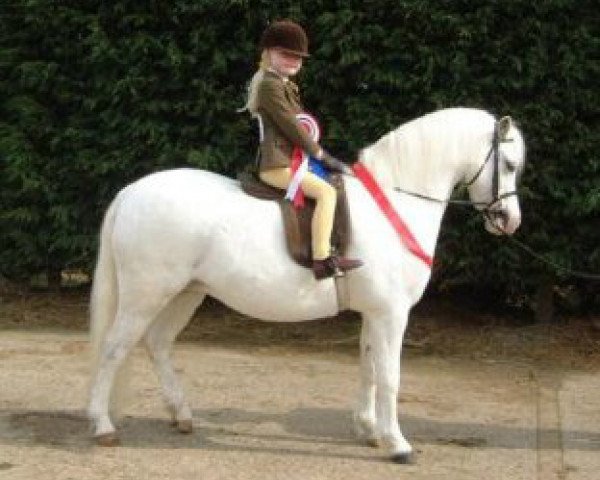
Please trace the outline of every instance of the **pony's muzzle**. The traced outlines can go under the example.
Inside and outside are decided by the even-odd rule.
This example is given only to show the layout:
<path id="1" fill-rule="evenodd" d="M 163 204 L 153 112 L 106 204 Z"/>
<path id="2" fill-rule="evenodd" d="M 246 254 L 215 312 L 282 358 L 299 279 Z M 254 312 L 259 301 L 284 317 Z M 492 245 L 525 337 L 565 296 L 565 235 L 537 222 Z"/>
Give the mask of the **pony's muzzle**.
<path id="1" fill-rule="evenodd" d="M 512 235 L 519 227 L 521 220 L 520 212 L 513 214 L 506 208 L 501 207 L 488 210 L 484 213 L 486 219 L 485 224 L 486 230 L 490 233 L 497 235 Z"/>

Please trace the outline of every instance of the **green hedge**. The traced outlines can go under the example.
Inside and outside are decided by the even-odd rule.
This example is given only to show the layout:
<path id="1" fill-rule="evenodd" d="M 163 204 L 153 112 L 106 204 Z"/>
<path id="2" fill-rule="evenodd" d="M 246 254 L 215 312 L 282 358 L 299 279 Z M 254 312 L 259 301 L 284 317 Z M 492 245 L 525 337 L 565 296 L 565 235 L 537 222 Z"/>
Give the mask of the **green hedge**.
<path id="1" fill-rule="evenodd" d="M 349 159 L 360 148 L 401 123 L 438 108 L 461 105 L 485 108 L 496 114 L 510 114 L 520 122 L 528 145 L 528 162 L 521 190 L 523 225 L 517 237 L 564 266 L 600 272 L 600 167 L 596 158 L 599 150 L 598 29 L 596 4 L 590 0 L 504 1 L 377 0 L 239 1 L 69 1 L 13 0 L 0 5 L 0 232 L 0 273 L 10 278 L 26 278 L 35 272 L 75 268 L 91 269 L 95 255 L 97 230 L 105 207 L 117 191 L 133 179 L 155 170 L 186 165 L 232 174 L 253 161 L 256 144 L 254 126 L 247 116 L 234 113 L 244 100 L 245 85 L 257 64 L 256 42 L 269 20 L 289 16 L 307 27 L 313 53 L 299 79 L 307 107 L 318 114 L 325 126 L 325 143 L 334 153 Z M 488 236 L 473 213 L 452 208 L 448 213 L 439 246 L 433 286 L 439 289 L 480 286 L 504 300 L 528 303 L 541 278 L 549 278 L 579 306 L 596 307 L 597 284 L 554 273 L 502 239 Z"/>

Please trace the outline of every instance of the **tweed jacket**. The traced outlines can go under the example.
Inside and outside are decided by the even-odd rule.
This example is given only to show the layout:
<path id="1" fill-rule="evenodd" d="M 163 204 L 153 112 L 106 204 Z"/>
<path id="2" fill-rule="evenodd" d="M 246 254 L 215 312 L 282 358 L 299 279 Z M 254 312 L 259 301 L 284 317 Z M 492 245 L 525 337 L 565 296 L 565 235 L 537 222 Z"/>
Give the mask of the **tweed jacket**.
<path id="1" fill-rule="evenodd" d="M 319 151 L 320 147 L 300 125 L 295 116 L 303 110 L 300 100 L 297 86 L 290 80 L 285 81 L 274 72 L 266 71 L 262 80 L 257 87 L 257 111 L 260 115 L 263 126 L 263 136 L 260 146 L 260 162 L 259 167 L 260 171 L 290 166 L 292 153 L 295 146 L 299 146 L 312 156 L 317 156 Z"/>

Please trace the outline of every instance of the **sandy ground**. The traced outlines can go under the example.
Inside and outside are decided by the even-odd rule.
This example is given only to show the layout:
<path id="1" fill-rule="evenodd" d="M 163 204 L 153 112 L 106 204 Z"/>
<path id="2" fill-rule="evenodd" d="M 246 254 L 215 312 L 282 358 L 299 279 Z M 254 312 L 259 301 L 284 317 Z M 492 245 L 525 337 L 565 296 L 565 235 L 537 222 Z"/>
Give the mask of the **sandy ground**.
<path id="1" fill-rule="evenodd" d="M 121 447 L 99 448 L 92 443 L 84 414 L 88 369 L 84 297 L 74 297 L 2 300 L 0 312 L 0 479 L 320 479 L 408 478 L 415 479 L 556 479 L 589 480 L 598 478 L 600 467 L 600 361 L 594 346 L 599 337 L 579 330 L 578 348 L 565 349 L 574 333 L 559 337 L 553 331 L 497 325 L 492 335 L 489 320 L 477 327 L 480 349 L 473 351 L 474 338 L 462 329 L 449 338 L 449 324 L 421 315 L 408 336 L 403 362 L 402 390 L 399 401 L 401 428 L 418 452 L 416 465 L 402 466 L 389 463 L 384 451 L 359 444 L 352 433 L 351 414 L 358 387 L 357 322 L 353 318 L 294 326 L 277 326 L 243 321 L 216 307 L 201 314 L 176 346 L 173 358 L 194 411 L 194 433 L 183 436 L 170 427 L 151 365 L 142 349 L 134 353 L 132 392 L 120 429 Z"/>

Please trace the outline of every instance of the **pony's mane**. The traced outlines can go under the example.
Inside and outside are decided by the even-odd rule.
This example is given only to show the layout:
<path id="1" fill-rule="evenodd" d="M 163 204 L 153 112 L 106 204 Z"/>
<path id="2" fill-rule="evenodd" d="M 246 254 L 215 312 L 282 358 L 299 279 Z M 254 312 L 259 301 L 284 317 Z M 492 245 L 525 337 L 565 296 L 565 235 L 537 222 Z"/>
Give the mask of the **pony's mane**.
<path id="1" fill-rule="evenodd" d="M 434 177 L 438 177 L 441 169 L 456 169 L 458 161 L 465 162 L 465 156 L 476 158 L 481 155 L 479 149 L 484 139 L 488 146 L 495 119 L 491 114 L 482 110 L 463 108 L 452 108 L 437 111 L 408 122 L 385 135 L 373 144 L 363 149 L 360 154 L 360 159 L 384 187 L 414 186 L 421 184 L 430 184 Z"/>

